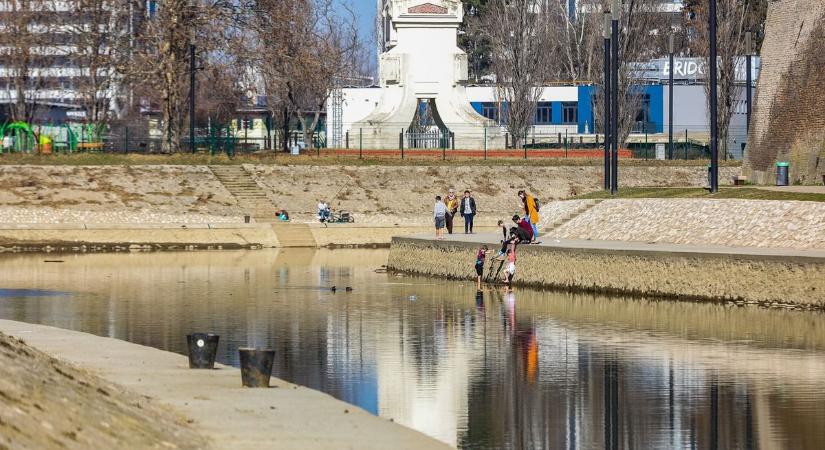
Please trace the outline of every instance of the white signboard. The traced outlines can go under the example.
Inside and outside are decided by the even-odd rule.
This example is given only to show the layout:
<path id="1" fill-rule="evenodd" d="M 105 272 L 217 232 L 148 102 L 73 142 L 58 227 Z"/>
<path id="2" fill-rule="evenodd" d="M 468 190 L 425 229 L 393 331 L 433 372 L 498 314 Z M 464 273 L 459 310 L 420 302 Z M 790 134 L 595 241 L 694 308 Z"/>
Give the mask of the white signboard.
<path id="1" fill-rule="evenodd" d="M 664 160 L 665 158 L 665 144 L 663 143 L 657 143 L 655 147 L 656 151 L 656 159 L 659 160 Z"/>

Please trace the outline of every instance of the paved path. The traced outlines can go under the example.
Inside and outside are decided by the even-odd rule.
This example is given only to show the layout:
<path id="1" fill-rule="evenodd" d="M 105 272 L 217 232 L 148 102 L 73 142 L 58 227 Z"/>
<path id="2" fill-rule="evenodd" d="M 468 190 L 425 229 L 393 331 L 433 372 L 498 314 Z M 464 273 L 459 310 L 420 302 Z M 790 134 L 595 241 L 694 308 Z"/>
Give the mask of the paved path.
<path id="1" fill-rule="evenodd" d="M 624 252 L 646 252 L 676 254 L 751 256 L 773 258 L 777 257 L 798 258 L 810 258 L 825 259 L 825 250 L 812 250 L 754 247 L 733 247 L 706 245 L 693 245 L 662 243 L 654 243 L 623 241 L 606 241 L 563 239 L 556 239 L 549 235 L 541 236 L 542 243 L 534 246 L 549 248 L 598 250 Z M 453 241 L 458 242 L 486 243 L 498 248 L 501 238 L 501 233 L 481 233 L 469 235 L 459 234 L 445 235 L 445 242 Z M 412 238 L 428 240 L 435 240 L 432 233 L 408 236 Z"/>
<path id="2" fill-rule="evenodd" d="M 239 370 L 221 365 L 215 370 L 190 370 L 185 356 L 110 338 L 45 326 L 5 320 L 0 320 L 0 332 L 22 339 L 28 344 L 55 357 L 92 371 L 110 381 L 170 405 L 194 421 L 193 427 L 206 435 L 213 449 L 437 449 L 450 447 L 423 434 L 370 414 L 359 408 L 317 391 L 288 383 L 273 377 L 271 389 L 250 389 L 241 387 Z"/>
<path id="3" fill-rule="evenodd" d="M 759 189 L 780 192 L 803 193 L 825 194 L 825 185 L 821 186 L 753 186 Z"/>

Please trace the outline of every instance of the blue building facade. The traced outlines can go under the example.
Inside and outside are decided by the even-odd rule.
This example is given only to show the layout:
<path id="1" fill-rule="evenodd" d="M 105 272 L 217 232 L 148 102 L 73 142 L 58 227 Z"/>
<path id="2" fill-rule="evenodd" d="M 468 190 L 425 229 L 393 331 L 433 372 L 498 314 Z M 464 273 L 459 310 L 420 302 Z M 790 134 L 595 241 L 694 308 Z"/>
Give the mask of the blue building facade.
<path id="1" fill-rule="evenodd" d="M 545 98 L 537 103 L 534 125 L 538 127 L 550 125 L 557 126 L 576 126 L 576 133 L 585 134 L 594 133 L 595 114 L 594 105 L 594 99 L 597 87 L 593 85 L 576 86 L 576 101 L 568 99 L 558 100 Z M 633 88 L 641 97 L 641 102 L 633 131 L 637 133 L 648 133 L 652 134 L 664 132 L 665 125 L 665 108 L 664 95 L 666 86 L 660 85 L 641 85 Z M 475 111 L 484 116 L 499 123 L 506 122 L 506 103 L 475 101 L 471 98 L 471 104 Z"/>

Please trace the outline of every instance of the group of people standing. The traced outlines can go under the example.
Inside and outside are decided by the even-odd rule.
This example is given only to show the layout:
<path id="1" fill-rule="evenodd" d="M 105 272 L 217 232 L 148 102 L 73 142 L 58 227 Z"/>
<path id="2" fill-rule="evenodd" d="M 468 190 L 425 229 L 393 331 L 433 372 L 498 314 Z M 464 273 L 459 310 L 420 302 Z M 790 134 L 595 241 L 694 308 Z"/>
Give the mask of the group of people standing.
<path id="1" fill-rule="evenodd" d="M 450 188 L 447 194 L 443 199 L 440 195 L 435 197 L 434 217 L 436 232 L 436 239 L 442 240 L 445 227 L 449 235 L 452 234 L 454 225 L 455 215 L 460 214 L 464 219 L 464 234 L 473 234 L 473 224 L 474 218 L 477 213 L 477 205 L 469 190 L 465 190 L 463 195 L 460 199 L 457 197 L 454 189 Z"/>

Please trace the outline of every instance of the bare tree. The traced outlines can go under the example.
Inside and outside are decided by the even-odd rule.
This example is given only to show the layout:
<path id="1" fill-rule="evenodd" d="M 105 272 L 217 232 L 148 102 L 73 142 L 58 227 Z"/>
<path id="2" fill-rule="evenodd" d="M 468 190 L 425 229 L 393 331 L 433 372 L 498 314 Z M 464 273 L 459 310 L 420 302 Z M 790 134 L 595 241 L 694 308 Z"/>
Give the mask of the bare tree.
<path id="1" fill-rule="evenodd" d="M 361 47 L 357 32 L 355 14 L 347 5 L 343 5 L 343 10 L 334 8 L 331 0 L 259 0 L 253 21 L 258 43 L 266 43 L 267 48 L 253 52 L 255 71 L 266 90 L 268 104 L 274 116 L 281 109 L 293 110 L 302 127 L 304 142 L 311 148 L 314 144 L 311 137 L 337 78 L 351 76 L 357 62 L 362 61 L 358 54 Z"/>
<path id="2" fill-rule="evenodd" d="M 722 146 L 723 156 L 727 160 L 730 123 L 744 87 L 736 79 L 738 66 L 745 51 L 745 35 L 747 31 L 761 30 L 764 24 L 767 5 L 767 0 L 717 0 L 717 58 L 718 76 L 717 80 L 718 98 L 718 137 Z M 686 25 L 694 34 L 694 38 L 689 42 L 693 53 L 705 58 L 707 67 L 709 52 L 708 7 L 706 3 L 693 0 L 685 5 L 688 11 Z M 710 99 L 710 83 L 706 83 L 706 99 Z"/>
<path id="3" fill-rule="evenodd" d="M 0 56 L 2 60 L 5 95 L 9 105 L 9 114 L 12 120 L 29 122 L 33 120 L 39 103 L 45 99 L 45 89 L 57 87 L 46 85 L 49 79 L 55 79 L 48 66 L 48 58 L 55 56 L 50 54 L 55 34 L 49 21 L 53 16 L 53 2 L 42 0 L 3 0 L 3 27 L 0 36 Z"/>
<path id="4" fill-rule="evenodd" d="M 188 109 L 186 100 L 189 86 L 190 45 L 195 43 L 200 61 L 207 59 L 211 51 L 221 48 L 221 44 L 225 42 L 225 32 L 230 28 L 234 10 L 228 2 L 221 0 L 165 0 L 152 17 L 145 20 L 136 36 L 137 43 L 131 51 L 131 57 L 122 61 L 118 68 L 125 80 L 147 93 L 155 94 L 148 100 L 161 109 L 162 136 L 161 151 L 174 152 L 179 150 L 186 113 Z"/>
<path id="5" fill-rule="evenodd" d="M 491 44 L 492 70 L 496 78 L 500 97 L 506 104 L 505 116 L 508 131 L 512 137 L 512 142 L 515 147 L 520 147 L 534 121 L 537 103 L 541 95 L 549 54 L 546 45 L 549 41 L 549 32 L 547 8 L 545 2 L 540 4 L 532 0 L 491 0 L 487 5 L 487 9 L 484 19 L 484 28 Z"/>
<path id="6" fill-rule="evenodd" d="M 61 27 L 70 45 L 67 52 L 63 55 L 71 64 L 76 73 L 73 78 L 72 89 L 76 94 L 76 100 L 84 110 L 86 122 L 95 126 L 99 133 L 113 119 L 116 112 L 117 91 L 120 85 L 120 78 L 117 74 L 116 66 L 129 60 L 128 47 L 130 37 L 130 6 L 128 0 L 74 0 L 67 3 L 71 8 L 68 14 L 62 15 Z"/>
<path id="7" fill-rule="evenodd" d="M 552 60 L 547 69 L 548 74 L 552 80 L 579 83 L 597 79 L 601 74 L 597 71 L 601 67 L 602 43 L 602 21 L 600 11 L 592 3 L 577 1 L 571 11 L 569 2 L 549 1 L 547 11 L 549 18 L 549 42 L 547 47 L 552 53 Z"/>

